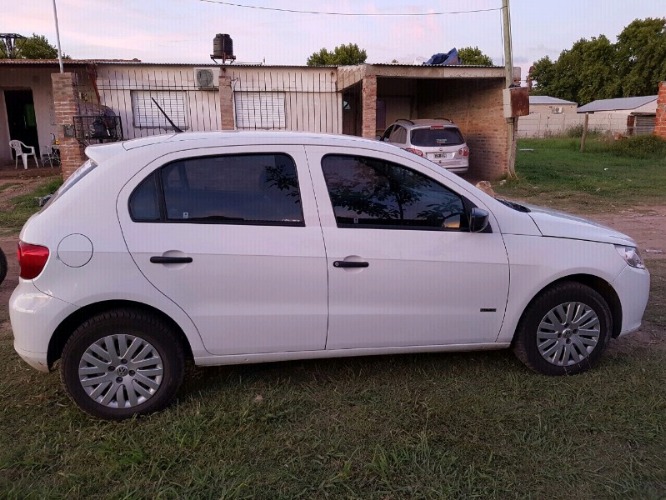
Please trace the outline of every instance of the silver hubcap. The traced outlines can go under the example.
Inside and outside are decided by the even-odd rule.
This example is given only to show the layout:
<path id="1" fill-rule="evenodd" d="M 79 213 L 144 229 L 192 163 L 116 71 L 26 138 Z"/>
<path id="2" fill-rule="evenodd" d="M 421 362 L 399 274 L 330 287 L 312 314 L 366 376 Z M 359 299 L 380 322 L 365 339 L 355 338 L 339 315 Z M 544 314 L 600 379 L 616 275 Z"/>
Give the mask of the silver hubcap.
<path id="1" fill-rule="evenodd" d="M 568 302 L 559 305 L 549 311 L 540 322 L 537 333 L 537 343 L 538 349 L 543 358 L 550 363 L 557 366 L 568 366 L 576 364 L 588 357 L 596 347 L 600 337 L 600 321 L 594 310 L 585 304 L 578 302 Z"/>
<path id="2" fill-rule="evenodd" d="M 80 383 L 87 394 L 98 403 L 111 408 L 130 408 L 143 403 L 152 397 L 159 388 L 163 379 L 164 369 L 162 360 L 158 352 L 151 344 L 140 338 L 129 335 L 118 334 L 104 337 L 88 347 L 81 358 L 78 371 Z"/>

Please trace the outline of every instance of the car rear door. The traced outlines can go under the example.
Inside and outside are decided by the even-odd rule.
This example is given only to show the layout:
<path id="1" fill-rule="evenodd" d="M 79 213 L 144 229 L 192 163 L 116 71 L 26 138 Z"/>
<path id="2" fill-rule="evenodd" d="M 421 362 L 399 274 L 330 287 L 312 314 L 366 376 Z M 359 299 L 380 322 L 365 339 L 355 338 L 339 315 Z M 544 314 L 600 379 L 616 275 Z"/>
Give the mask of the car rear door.
<path id="1" fill-rule="evenodd" d="M 503 239 L 491 214 L 491 232 L 473 233 L 465 230 L 465 218 L 455 213 L 469 207 L 469 200 L 422 173 L 424 169 L 393 155 L 359 149 L 351 155 L 347 149 L 308 147 L 308 153 L 326 245 L 329 280 L 329 329 L 327 349 L 370 348 L 483 344 L 495 342 L 502 324 L 508 295 L 509 273 L 508 259 Z"/>
<path id="2" fill-rule="evenodd" d="M 142 273 L 165 297 L 180 306 L 194 320 L 208 352 L 223 355 L 315 350 L 324 349 L 327 323 L 327 272 L 323 241 L 303 148 L 298 146 L 221 148 L 169 154 L 146 168 L 121 191 L 118 201 L 118 215 L 127 247 Z"/>

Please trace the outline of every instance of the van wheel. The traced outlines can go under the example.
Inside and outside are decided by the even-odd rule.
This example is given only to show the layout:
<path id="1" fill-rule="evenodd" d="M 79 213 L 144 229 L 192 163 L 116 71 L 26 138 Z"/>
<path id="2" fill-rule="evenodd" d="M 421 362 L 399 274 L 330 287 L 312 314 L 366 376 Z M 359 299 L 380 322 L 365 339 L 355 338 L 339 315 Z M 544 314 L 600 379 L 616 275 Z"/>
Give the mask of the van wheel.
<path id="1" fill-rule="evenodd" d="M 171 329 L 154 316 L 135 310 L 121 309 L 100 314 L 89 319 L 77 328 L 64 346 L 61 365 L 61 377 L 71 398 L 84 411 L 96 417 L 111 420 L 120 420 L 161 410 L 169 404 L 174 397 L 183 379 L 184 367 L 184 358 L 182 346 Z"/>
<path id="2" fill-rule="evenodd" d="M 605 349 L 612 332 L 612 318 L 609 307 L 603 297 L 593 289 L 583 284 L 572 282 L 559 283 L 544 292 L 531 303 L 524 313 L 516 333 L 514 344 L 514 351 L 517 357 L 532 370 L 547 375 L 561 375 L 581 373 L 595 365 Z"/>

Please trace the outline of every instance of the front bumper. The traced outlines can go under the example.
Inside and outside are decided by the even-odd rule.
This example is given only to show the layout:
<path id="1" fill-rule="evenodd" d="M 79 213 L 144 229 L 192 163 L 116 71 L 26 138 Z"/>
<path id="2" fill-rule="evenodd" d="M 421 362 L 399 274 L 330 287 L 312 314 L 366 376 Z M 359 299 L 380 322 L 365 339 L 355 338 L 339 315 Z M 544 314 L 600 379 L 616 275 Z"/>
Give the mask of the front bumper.
<path id="1" fill-rule="evenodd" d="M 650 286 L 650 276 L 647 269 L 638 269 L 627 266 L 614 281 L 613 285 L 618 294 L 622 308 L 622 323 L 619 335 L 624 335 L 635 331 L 640 328 L 643 316 L 648 302 Z"/>

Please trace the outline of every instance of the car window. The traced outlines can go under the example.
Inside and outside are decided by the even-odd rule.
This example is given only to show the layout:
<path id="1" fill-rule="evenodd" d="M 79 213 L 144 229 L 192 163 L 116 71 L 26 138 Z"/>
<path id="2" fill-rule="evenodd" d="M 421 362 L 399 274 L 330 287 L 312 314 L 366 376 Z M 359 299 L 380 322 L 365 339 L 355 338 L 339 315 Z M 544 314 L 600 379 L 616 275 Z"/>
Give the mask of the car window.
<path id="1" fill-rule="evenodd" d="M 411 132 L 411 144 L 415 146 L 428 147 L 437 147 L 454 146 L 463 144 L 464 142 L 462 135 L 458 129 L 454 127 L 446 127 L 442 128 L 432 127 L 430 128 L 413 129 Z"/>
<path id="2" fill-rule="evenodd" d="M 394 143 L 405 144 L 407 139 L 407 132 L 405 128 L 396 124 L 389 138 L 389 141 Z"/>
<path id="3" fill-rule="evenodd" d="M 394 126 L 392 125 L 385 130 L 385 131 L 381 137 L 381 141 L 388 141 L 389 139 L 389 137 L 392 131 Z"/>
<path id="4" fill-rule="evenodd" d="M 198 223 L 202 222 L 211 223 L 290 225 L 304 225 L 296 167 L 292 158 L 284 154 L 250 154 L 246 155 L 228 155 L 192 158 L 176 161 L 168 164 L 147 178 L 135 189 L 130 198 L 129 207 L 133 220 L 141 222 L 160 221 Z"/>
<path id="5" fill-rule="evenodd" d="M 326 155 L 322 161 L 322 167 L 338 227 L 428 230 L 465 230 L 467 225 L 463 201 L 459 196 L 427 176 L 398 164 L 373 158 L 343 155 Z"/>

